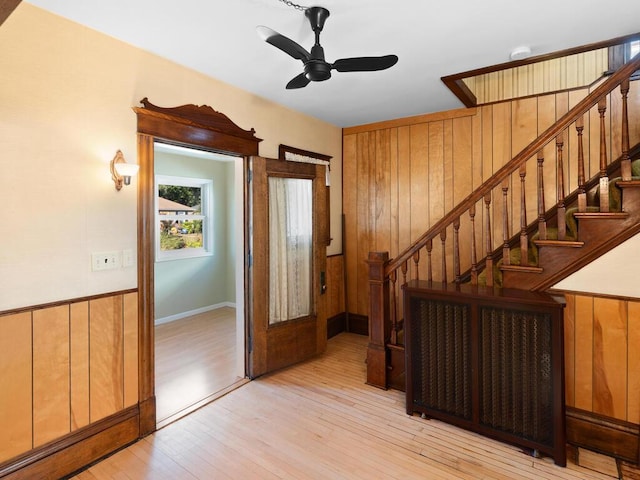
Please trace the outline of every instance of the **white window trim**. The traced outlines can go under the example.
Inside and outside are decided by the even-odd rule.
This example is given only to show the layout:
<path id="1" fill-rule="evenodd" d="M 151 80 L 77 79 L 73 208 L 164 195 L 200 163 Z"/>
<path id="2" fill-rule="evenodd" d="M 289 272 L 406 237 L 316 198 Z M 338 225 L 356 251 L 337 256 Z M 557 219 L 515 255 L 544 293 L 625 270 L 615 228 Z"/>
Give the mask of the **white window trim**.
<path id="1" fill-rule="evenodd" d="M 213 256 L 213 180 L 196 178 L 165 175 L 155 175 L 155 189 L 154 193 L 155 213 L 155 261 L 158 262 L 182 259 Z M 162 251 L 160 247 L 160 236 L 158 228 L 161 220 L 203 220 L 203 248 L 186 248 L 168 251 Z M 159 215 L 158 191 L 159 185 L 172 185 L 190 187 L 197 187 L 201 188 L 201 215 Z"/>

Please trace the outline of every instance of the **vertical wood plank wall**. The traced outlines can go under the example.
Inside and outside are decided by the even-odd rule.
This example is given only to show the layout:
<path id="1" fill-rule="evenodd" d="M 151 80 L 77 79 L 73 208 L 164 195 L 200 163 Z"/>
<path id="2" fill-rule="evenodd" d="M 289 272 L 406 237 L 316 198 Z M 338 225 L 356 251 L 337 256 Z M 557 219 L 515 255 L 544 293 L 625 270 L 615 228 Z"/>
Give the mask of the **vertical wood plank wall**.
<path id="1" fill-rule="evenodd" d="M 138 293 L 126 292 L 0 316 L 0 426 L 0 463 L 54 440 L 117 412 L 138 402 Z"/>
<path id="2" fill-rule="evenodd" d="M 327 257 L 326 291 L 327 299 L 327 318 L 331 318 L 345 312 L 344 270 L 344 255 L 333 255 Z"/>
<path id="3" fill-rule="evenodd" d="M 368 315 L 368 272 L 366 260 L 369 251 L 388 251 L 392 258 L 407 247 L 440 218 L 588 94 L 586 89 L 502 102 L 471 109 L 463 109 L 343 129 L 343 211 L 345 218 L 345 269 L 347 276 L 347 312 L 359 315 Z M 585 170 L 589 178 L 599 171 L 599 125 L 597 112 L 585 120 L 584 138 L 585 152 Z M 614 159 L 620 155 L 620 94 L 617 88 L 608 102 L 607 131 L 613 140 L 607 143 L 607 158 Z M 574 132 L 567 132 L 563 155 L 568 193 L 577 187 L 577 143 Z M 556 193 L 555 163 L 556 159 L 555 144 L 545 148 L 545 196 L 548 208 L 555 203 Z M 632 81 L 629 96 L 630 136 L 632 146 L 640 140 L 640 86 Z M 508 196 L 509 236 L 514 234 L 520 224 L 514 225 L 514 212 L 520 212 L 520 181 L 517 171 L 511 178 Z M 503 242 L 502 198 L 492 198 L 492 247 L 497 248 Z M 535 163 L 529 160 L 527 170 L 527 218 L 530 223 L 537 217 L 535 197 L 536 180 Z M 460 236 L 461 266 L 463 271 L 470 266 L 470 220 L 466 215 L 461 218 Z M 479 203 L 476 208 L 476 241 L 479 260 L 485 253 L 483 234 L 485 209 Z M 434 279 L 442 278 L 440 262 L 433 262 Z M 449 278 L 452 272 L 451 253 L 447 251 Z M 425 278 L 425 260 L 421 259 L 420 277 Z M 440 247 L 440 241 L 434 241 L 434 256 Z M 447 231 L 447 238 L 452 238 L 452 232 Z"/>
<path id="4" fill-rule="evenodd" d="M 565 293 L 566 302 L 565 315 L 565 390 L 566 405 L 636 424 L 640 423 L 640 356 L 637 351 L 640 344 L 640 300 L 592 296 L 587 294 Z"/>
<path id="5" fill-rule="evenodd" d="M 588 86 L 598 80 L 608 68 L 609 64 L 608 55 L 608 47 L 590 51 L 489 73 L 475 76 L 464 79 L 465 84 L 475 96 L 478 105 L 527 96 L 541 95 L 550 92 L 573 89 Z"/>

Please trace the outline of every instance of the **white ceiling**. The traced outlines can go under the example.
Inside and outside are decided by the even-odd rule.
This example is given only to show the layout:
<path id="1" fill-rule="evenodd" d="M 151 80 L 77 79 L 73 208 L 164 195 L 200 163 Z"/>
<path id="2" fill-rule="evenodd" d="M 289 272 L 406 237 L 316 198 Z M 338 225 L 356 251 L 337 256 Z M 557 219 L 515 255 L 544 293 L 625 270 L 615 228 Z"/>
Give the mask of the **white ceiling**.
<path id="1" fill-rule="evenodd" d="M 254 29 L 259 25 L 268 26 L 310 50 L 313 43 L 313 34 L 304 13 L 275 0 L 27 0 L 30 3 L 288 107 L 342 127 L 462 107 L 460 103 L 439 79 L 444 76 L 508 61 L 510 52 L 518 46 L 527 45 L 537 55 L 640 32 L 640 0 L 454 0 L 444 1 L 408 0 L 323 0 L 305 6 L 321 5 L 331 12 L 320 37 L 328 61 L 357 56 L 398 55 L 400 62 L 389 70 L 377 72 L 333 72 L 332 78 L 324 82 L 314 82 L 300 90 L 285 90 L 286 83 L 302 71 L 302 63 L 261 40 Z"/>

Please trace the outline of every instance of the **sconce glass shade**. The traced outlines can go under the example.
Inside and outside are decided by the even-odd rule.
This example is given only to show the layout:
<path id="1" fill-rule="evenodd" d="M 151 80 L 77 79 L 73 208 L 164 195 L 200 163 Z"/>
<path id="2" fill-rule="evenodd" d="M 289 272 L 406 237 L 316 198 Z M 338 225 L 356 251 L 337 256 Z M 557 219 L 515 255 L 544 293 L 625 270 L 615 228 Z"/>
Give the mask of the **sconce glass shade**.
<path id="1" fill-rule="evenodd" d="M 126 185 L 130 185 L 131 177 L 137 173 L 140 165 L 134 164 L 127 164 L 122 153 L 119 149 L 110 164 L 112 177 L 117 190 L 121 189 L 123 184 Z"/>
<path id="2" fill-rule="evenodd" d="M 125 184 L 129 184 L 126 181 L 126 177 L 130 177 L 136 175 L 140 166 L 136 164 L 120 163 L 115 163 L 115 170 L 120 176 L 125 177 Z"/>

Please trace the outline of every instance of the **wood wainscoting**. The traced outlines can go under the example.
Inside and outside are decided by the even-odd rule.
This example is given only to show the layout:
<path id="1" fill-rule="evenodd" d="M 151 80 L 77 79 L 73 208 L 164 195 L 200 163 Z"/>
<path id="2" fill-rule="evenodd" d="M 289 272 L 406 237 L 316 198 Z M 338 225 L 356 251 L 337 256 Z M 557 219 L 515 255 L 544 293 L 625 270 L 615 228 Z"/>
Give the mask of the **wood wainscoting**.
<path id="1" fill-rule="evenodd" d="M 640 344 L 640 299 L 625 298 L 563 292 L 566 300 L 564 319 L 565 363 L 565 401 L 567 408 L 567 438 L 570 443 L 635 464 L 640 463 L 640 356 L 637 349 Z"/>
<path id="2" fill-rule="evenodd" d="M 0 442 L 0 478 L 59 478 L 139 438 L 138 375 L 138 290 L 128 290 L 113 293 L 10 311 L 0 315 Z"/>

